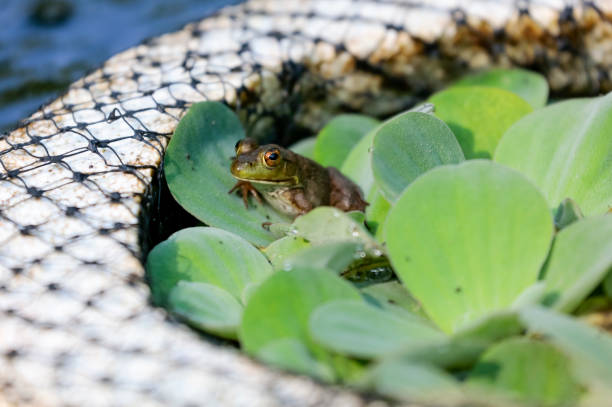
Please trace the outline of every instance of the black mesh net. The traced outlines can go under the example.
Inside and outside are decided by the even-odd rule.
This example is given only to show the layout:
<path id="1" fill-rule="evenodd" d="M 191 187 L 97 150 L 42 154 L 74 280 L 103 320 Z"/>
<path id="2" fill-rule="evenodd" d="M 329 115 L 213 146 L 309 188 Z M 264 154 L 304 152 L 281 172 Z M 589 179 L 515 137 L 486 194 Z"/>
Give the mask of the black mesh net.
<path id="1" fill-rule="evenodd" d="M 101 68 L 73 84 L 63 96 L 42 108 L 0 141 L 0 405 L 264 405 L 364 405 L 372 402 L 344 390 L 322 386 L 307 379 L 276 372 L 240 356 L 235 349 L 215 345 L 171 320 L 160 310 L 151 307 L 142 262 L 148 247 L 185 221 L 174 205 L 167 204 L 158 172 L 162 155 L 176 124 L 192 103 L 204 100 L 222 100 L 237 111 L 251 134 L 287 143 L 313 131 L 338 111 L 358 111 L 382 117 L 406 108 L 464 72 L 492 66 L 522 66 L 544 72 L 556 95 L 596 94 L 611 89 L 612 49 L 611 5 L 606 2 L 529 1 L 411 1 L 389 0 L 285 1 L 253 0 L 132 48 L 108 60 Z"/>

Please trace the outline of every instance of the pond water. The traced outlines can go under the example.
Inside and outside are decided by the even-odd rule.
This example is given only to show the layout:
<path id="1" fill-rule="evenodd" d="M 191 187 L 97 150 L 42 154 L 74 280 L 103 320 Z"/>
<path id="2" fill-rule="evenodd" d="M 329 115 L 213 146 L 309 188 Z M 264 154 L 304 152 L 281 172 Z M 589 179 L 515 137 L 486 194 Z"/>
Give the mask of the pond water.
<path id="1" fill-rule="evenodd" d="M 239 0 L 2 0 L 0 15 L 0 98 L 0 132 L 8 131 L 16 126 L 19 121 L 37 110 L 39 106 L 53 99 L 63 92 L 69 84 L 100 64 L 114 54 L 139 43 L 146 38 L 178 29 L 188 22 L 198 20 L 228 4 L 237 4 Z"/>

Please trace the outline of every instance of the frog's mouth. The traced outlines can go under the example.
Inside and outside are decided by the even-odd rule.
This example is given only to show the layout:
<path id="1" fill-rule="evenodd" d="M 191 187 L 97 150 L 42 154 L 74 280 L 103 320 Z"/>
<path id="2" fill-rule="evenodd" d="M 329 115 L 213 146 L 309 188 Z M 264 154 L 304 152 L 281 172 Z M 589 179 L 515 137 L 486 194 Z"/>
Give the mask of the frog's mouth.
<path id="1" fill-rule="evenodd" d="M 234 178 L 238 179 L 236 180 L 244 181 L 257 184 L 270 185 L 284 185 L 288 186 L 297 184 L 295 178 L 290 178 L 278 180 L 261 180 L 250 178 L 242 178 L 232 174 Z"/>

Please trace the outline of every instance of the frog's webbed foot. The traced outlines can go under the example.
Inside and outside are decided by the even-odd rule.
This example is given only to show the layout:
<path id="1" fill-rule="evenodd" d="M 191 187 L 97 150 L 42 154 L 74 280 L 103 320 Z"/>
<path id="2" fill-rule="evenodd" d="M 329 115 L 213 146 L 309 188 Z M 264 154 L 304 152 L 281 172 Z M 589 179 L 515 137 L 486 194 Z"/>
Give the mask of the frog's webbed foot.
<path id="1" fill-rule="evenodd" d="M 248 197 L 249 193 L 262 205 L 262 200 L 259 193 L 253 186 L 250 182 L 239 180 L 228 192 L 230 194 L 239 189 L 242 196 L 245 207 L 248 209 Z"/>

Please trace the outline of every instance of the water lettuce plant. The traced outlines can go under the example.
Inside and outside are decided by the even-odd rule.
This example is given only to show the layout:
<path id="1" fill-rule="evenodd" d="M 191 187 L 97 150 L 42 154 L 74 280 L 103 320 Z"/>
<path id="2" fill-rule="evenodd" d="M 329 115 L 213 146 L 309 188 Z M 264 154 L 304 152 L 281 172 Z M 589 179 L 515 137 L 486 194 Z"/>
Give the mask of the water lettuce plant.
<path id="1" fill-rule="evenodd" d="M 606 405 L 612 382 L 612 335 L 577 318 L 572 312 L 587 309 L 592 298 L 612 298 L 612 216 L 607 214 L 612 202 L 612 95 L 546 104 L 548 88 L 542 76 L 523 70 L 493 70 L 468 77 L 429 97 L 428 103 L 382 121 L 356 114 L 341 115 L 330 121 L 317 135 L 291 146 L 297 153 L 336 168 L 360 186 L 369 204 L 364 213 L 322 206 L 294 219 L 275 212 L 269 205 L 252 200 L 246 209 L 240 196 L 227 193 L 235 181 L 228 172 L 235 143 L 246 136 L 238 118 L 226 105 L 210 102 L 194 104 L 179 124 L 164 157 L 167 183 L 174 198 L 205 225 L 179 231 L 153 249 L 146 260 L 153 302 L 198 330 L 227 339 L 260 361 L 326 382 L 344 383 L 362 391 L 374 391 L 396 399 L 443 403 L 476 402 L 499 406 L 507 402 L 541 406 Z"/>

